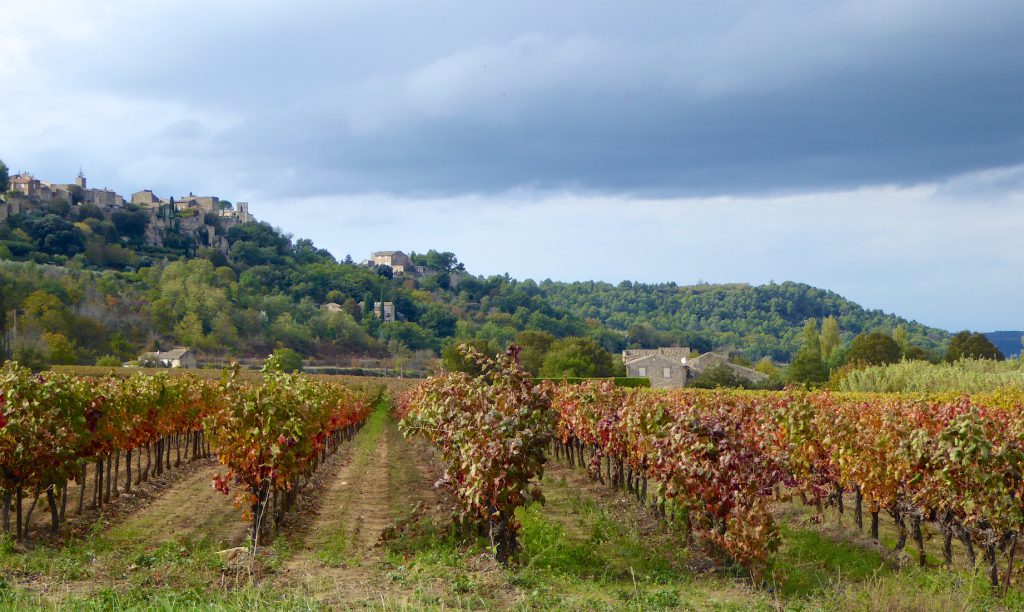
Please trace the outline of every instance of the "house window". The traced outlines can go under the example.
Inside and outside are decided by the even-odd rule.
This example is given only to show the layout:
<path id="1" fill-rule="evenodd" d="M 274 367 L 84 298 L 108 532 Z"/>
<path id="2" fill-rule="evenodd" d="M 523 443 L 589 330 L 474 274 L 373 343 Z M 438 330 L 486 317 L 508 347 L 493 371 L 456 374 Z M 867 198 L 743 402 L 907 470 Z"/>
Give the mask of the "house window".
<path id="1" fill-rule="evenodd" d="M 638 376 L 641 377 L 645 377 L 646 375 L 646 368 L 641 366 L 638 370 Z"/>
<path id="2" fill-rule="evenodd" d="M 667 367 L 663 369 L 663 377 L 667 379 L 671 377 L 671 368 Z"/>

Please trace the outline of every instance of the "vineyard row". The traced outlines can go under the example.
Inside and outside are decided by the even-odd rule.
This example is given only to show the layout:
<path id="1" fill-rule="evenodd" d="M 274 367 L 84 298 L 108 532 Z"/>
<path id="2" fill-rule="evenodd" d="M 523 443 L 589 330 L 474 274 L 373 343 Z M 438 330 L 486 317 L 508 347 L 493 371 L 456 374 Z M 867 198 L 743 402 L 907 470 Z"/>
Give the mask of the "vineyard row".
<path id="1" fill-rule="evenodd" d="M 9 361 L 0 368 L 0 487 L 3 491 L 3 528 L 6 533 L 13 531 L 10 519 L 12 501 L 16 516 L 14 534 L 18 541 L 28 537 L 31 514 L 43 494 L 51 511 L 51 529 L 58 532 L 65 519 L 71 481 L 79 484 L 78 513 L 83 512 L 88 468 L 94 465 L 92 504 L 99 508 L 118 495 L 119 483 L 111 481 L 125 461 L 123 491 L 186 461 L 215 455 L 227 469 L 212 485 L 226 494 L 236 485 L 235 502 L 253 522 L 253 538 L 268 527 L 265 516 L 270 508 L 276 521 L 293 505 L 297 485 L 364 422 L 383 390 L 379 388 L 360 389 L 281 372 L 271 357 L 260 379 L 243 381 L 228 372 L 220 383 L 191 376 L 172 377 L 139 373 L 125 378 L 89 378 L 51 372 L 36 374 Z M 22 499 L 32 499 L 26 516 L 22 516 Z"/>

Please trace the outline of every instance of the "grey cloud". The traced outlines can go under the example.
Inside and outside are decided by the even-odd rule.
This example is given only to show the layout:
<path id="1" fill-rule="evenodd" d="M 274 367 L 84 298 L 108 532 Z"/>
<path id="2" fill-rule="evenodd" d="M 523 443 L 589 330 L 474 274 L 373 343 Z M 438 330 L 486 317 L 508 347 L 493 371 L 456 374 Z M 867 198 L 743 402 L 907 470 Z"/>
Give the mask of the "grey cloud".
<path id="1" fill-rule="evenodd" d="M 125 4 L 104 14 L 93 37 L 42 51 L 41 79 L 114 92 L 152 104 L 171 102 L 200 116 L 210 135 L 203 148 L 181 147 L 180 165 L 202 177 L 205 167 L 224 164 L 250 188 L 272 195 L 380 191 L 422 196 L 501 191 L 523 187 L 670 196 L 843 188 L 876 183 L 913 183 L 1024 160 L 1024 58 L 1017 39 L 1024 28 L 1024 7 L 1012 0 L 953 3 L 853 1 L 712 5 L 684 3 L 612 4 L 576 3 L 316 3 Z M 200 179 L 228 188 L 224 175 Z M 159 155 L 173 156 L 173 140 Z"/>

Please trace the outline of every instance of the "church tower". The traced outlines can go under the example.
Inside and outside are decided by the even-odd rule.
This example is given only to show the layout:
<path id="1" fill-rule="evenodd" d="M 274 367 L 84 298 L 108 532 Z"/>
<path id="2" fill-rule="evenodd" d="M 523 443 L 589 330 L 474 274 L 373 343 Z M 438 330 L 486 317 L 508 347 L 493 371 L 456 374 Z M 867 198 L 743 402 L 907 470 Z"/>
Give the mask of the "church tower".
<path id="1" fill-rule="evenodd" d="M 85 177 L 81 168 L 80 168 L 79 172 L 75 180 L 75 184 L 81 188 L 86 190 L 87 185 L 87 181 Z"/>

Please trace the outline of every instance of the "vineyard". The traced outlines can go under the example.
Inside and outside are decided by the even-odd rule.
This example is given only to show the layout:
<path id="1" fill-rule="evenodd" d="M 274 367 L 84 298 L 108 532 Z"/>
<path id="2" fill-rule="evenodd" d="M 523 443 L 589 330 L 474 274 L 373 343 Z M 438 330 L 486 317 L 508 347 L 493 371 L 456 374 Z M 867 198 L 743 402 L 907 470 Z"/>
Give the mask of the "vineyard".
<path id="1" fill-rule="evenodd" d="M 1024 421 L 1020 392 L 918 395 L 627 389 L 606 381 L 572 384 L 539 383 L 518 367 L 515 349 L 493 358 L 468 351 L 480 374 L 446 373 L 421 381 L 376 385 L 281 373 L 272 359 L 259 377 L 226 370 L 220 377 L 140 373 L 106 376 L 31 371 L 9 363 L 0 368 L 0 465 L 3 469 L 3 545 L 0 549 L 0 601 L 10 607 L 138 608 L 215 607 L 291 608 L 384 607 L 659 609 L 680 607 L 955 608 L 1017 607 L 1022 601 L 1017 546 L 1023 517 Z"/>
<path id="2" fill-rule="evenodd" d="M 819 515 L 830 505 L 843 515 L 851 497 L 853 521 L 862 530 L 867 513 L 871 538 L 878 540 L 881 513 L 891 516 L 899 535 L 894 550 L 902 551 L 911 537 L 919 566 L 928 566 L 923 533 L 929 523 L 941 534 L 943 565 L 953 565 L 953 540 L 960 542 L 970 567 L 983 563 L 993 591 L 1006 592 L 1014 581 L 1016 552 L 1024 518 L 1024 397 L 1017 391 L 970 396 L 842 395 L 804 392 L 654 391 L 618 388 L 608 383 L 532 386 L 517 366 L 515 348 L 494 360 L 468 349 L 467 357 L 476 361 L 482 376 L 453 373 L 432 378 L 401 401 L 406 432 L 423 435 L 438 446 L 447 466 L 444 480 L 460 502 L 462 516 L 490 538 L 500 562 L 506 563 L 516 551 L 515 509 L 544 497 L 541 489 L 546 452 L 586 470 L 590 477 L 635 499 L 638 505 L 678 531 L 683 542 L 700 544 L 719 565 L 742 567 L 755 585 L 765 585 L 782 538 L 776 515 L 781 504 L 797 497 Z"/>

